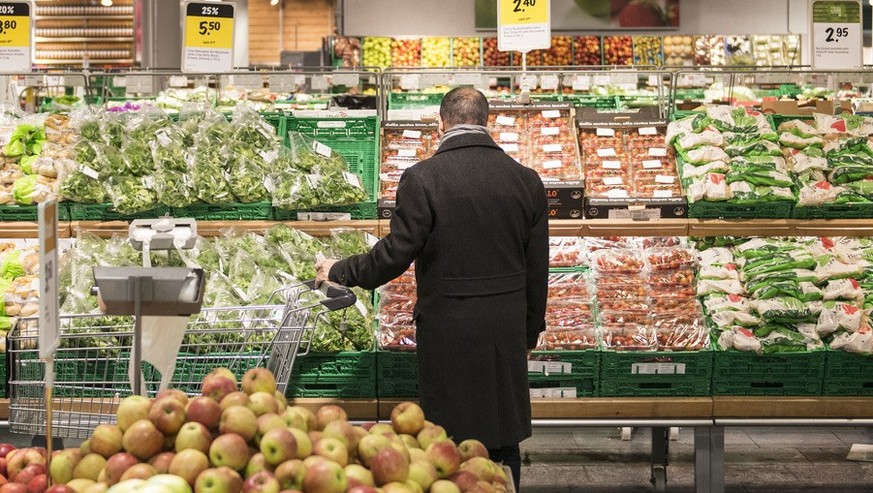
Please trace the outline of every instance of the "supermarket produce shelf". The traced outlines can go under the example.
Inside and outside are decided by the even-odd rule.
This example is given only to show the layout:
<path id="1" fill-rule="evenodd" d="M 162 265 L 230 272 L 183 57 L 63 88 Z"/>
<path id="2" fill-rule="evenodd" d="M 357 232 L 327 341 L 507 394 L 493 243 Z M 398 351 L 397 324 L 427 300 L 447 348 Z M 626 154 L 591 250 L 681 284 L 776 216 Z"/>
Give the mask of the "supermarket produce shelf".
<path id="1" fill-rule="evenodd" d="M 220 235 L 222 230 L 228 228 L 237 228 L 262 233 L 271 227 L 278 224 L 286 224 L 314 236 L 328 236 L 331 229 L 344 228 L 352 228 L 368 232 L 374 235 L 378 235 L 379 229 L 379 222 L 375 220 L 357 220 L 355 221 L 293 221 L 284 223 L 273 221 L 197 221 L 198 232 L 201 236 L 212 237 Z M 74 237 L 85 231 L 101 237 L 108 238 L 115 234 L 127 234 L 129 223 L 125 221 L 109 221 L 105 222 L 87 221 L 74 221 L 68 225 Z M 2 229 L 0 229 L 0 237 L 2 237 Z M 1 225 L 10 223 L 0 223 Z"/>
<path id="2" fill-rule="evenodd" d="M 0 222 L 0 238 L 7 239 L 33 239 L 38 238 L 38 223 L 24 221 L 20 222 L 14 221 L 8 222 Z M 59 238 L 71 238 L 71 223 L 67 222 L 58 222 Z"/>
<path id="3" fill-rule="evenodd" d="M 723 419 L 741 419 L 745 421 L 753 421 L 757 419 L 773 420 L 778 419 L 820 420 L 839 419 L 873 419 L 873 397 L 759 397 L 713 397 L 713 416 L 716 420 Z"/>

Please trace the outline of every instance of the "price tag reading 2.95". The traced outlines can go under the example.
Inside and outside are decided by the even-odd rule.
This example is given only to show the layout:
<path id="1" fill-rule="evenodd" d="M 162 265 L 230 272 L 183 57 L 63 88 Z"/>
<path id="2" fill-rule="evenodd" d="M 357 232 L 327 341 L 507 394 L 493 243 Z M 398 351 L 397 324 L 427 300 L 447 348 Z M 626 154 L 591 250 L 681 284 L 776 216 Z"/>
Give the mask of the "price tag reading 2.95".
<path id="1" fill-rule="evenodd" d="M 31 24 L 31 5 L 23 2 L 0 2 L 0 67 L 7 71 L 29 71 L 31 67 L 31 37 L 32 33 Z"/>
<path id="2" fill-rule="evenodd" d="M 229 71 L 233 68 L 234 19 L 235 5 L 227 2 L 217 3 L 199 3 L 191 2 L 185 6 L 185 34 L 183 46 L 183 70 L 190 72 Z"/>

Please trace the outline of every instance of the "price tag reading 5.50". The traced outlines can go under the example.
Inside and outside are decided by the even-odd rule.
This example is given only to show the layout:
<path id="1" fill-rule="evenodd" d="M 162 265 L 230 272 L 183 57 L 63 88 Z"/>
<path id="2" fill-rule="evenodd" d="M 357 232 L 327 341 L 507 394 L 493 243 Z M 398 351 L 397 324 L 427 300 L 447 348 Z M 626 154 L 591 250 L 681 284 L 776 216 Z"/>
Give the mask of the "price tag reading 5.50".
<path id="1" fill-rule="evenodd" d="M 186 10 L 186 25 L 185 48 L 201 48 L 232 49 L 234 33 L 234 6 L 226 3 L 218 4 L 188 3 Z"/>
<path id="2" fill-rule="evenodd" d="M 2 2 L 0 5 L 0 48 L 7 48 L 11 47 L 22 48 L 28 48 L 31 46 L 30 39 L 31 28 L 30 17 L 30 5 L 26 3 L 20 3 Z"/>

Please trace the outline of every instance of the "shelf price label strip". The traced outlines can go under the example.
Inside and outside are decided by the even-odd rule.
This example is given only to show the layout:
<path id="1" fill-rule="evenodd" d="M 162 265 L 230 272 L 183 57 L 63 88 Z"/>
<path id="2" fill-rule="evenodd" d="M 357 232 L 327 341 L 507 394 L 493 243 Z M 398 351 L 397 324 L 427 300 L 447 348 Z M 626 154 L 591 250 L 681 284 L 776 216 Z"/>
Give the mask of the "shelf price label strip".
<path id="1" fill-rule="evenodd" d="M 32 66 L 32 6 L 26 2 L 0 2 L 0 66 L 5 71 L 30 71 Z"/>
<path id="2" fill-rule="evenodd" d="M 235 25 L 235 4 L 227 2 L 215 3 L 188 2 L 184 10 L 184 29 L 182 61 L 182 69 L 186 72 L 231 72 L 233 68 L 234 35 Z"/>

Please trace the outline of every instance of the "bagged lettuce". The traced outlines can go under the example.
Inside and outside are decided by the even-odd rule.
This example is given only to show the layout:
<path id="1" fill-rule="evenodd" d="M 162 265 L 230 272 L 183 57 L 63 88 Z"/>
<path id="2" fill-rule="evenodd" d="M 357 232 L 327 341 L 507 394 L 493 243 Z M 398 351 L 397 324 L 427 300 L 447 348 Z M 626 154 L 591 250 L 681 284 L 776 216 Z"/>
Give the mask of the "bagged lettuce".
<path id="1" fill-rule="evenodd" d="M 149 177 L 119 176 L 113 176 L 108 179 L 106 189 L 115 210 L 122 214 L 133 214 L 153 209 L 157 206 L 157 195 L 154 190 L 153 178 Z"/>
<path id="2" fill-rule="evenodd" d="M 190 158 L 190 171 L 191 183 L 196 189 L 197 197 L 202 201 L 209 204 L 222 204 L 231 203 L 235 201 L 231 188 L 226 176 L 224 164 L 226 159 L 219 148 L 208 145 L 199 145 Z"/>
<path id="3" fill-rule="evenodd" d="M 272 197 L 272 206 L 288 210 L 297 210 L 313 208 L 322 205 L 318 192 L 320 180 L 320 175 L 304 174 L 291 168 L 283 170 L 274 170 L 267 179 L 265 184 Z"/>
<path id="4" fill-rule="evenodd" d="M 264 183 L 270 164 L 267 159 L 275 159 L 275 155 L 260 154 L 256 151 L 237 142 L 235 142 L 225 147 L 224 154 L 228 156 L 227 167 L 228 174 L 227 179 L 233 194 L 239 202 L 248 203 L 265 201 L 269 199 L 269 194 Z"/>
<path id="5" fill-rule="evenodd" d="M 175 207 L 182 208 L 190 206 L 199 202 L 196 189 L 193 184 L 191 176 L 186 172 L 182 172 L 169 168 L 163 168 L 154 174 L 154 189 L 158 203 L 170 207 Z"/>
<path id="6" fill-rule="evenodd" d="M 16 203 L 23 205 L 30 205 L 39 203 L 53 198 L 57 196 L 58 182 L 56 180 L 38 175 L 26 175 L 15 180 L 12 187 L 12 197 Z"/>
<path id="7" fill-rule="evenodd" d="M 81 203 L 90 204 L 105 203 L 107 199 L 107 195 L 102 181 L 98 179 L 97 173 L 92 170 L 88 171 L 79 170 L 72 173 L 61 181 L 60 190 L 60 195 L 63 199 Z"/>

